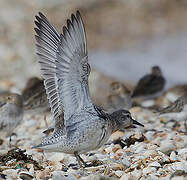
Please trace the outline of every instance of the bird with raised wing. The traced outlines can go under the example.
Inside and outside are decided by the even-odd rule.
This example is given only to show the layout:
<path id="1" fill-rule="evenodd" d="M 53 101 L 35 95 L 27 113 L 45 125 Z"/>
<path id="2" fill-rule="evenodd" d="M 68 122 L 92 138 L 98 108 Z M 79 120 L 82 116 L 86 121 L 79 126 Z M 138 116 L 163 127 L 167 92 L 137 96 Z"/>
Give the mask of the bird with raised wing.
<path id="1" fill-rule="evenodd" d="M 55 128 L 52 135 L 44 138 L 40 144 L 34 147 L 35 148 L 57 152 L 62 152 L 72 154 L 74 154 L 80 166 L 85 164 L 80 155 L 82 153 L 97 149 L 103 145 L 109 138 L 112 133 L 116 131 L 135 124 L 142 126 L 140 123 L 132 119 L 130 112 L 126 110 L 120 110 L 111 114 L 106 113 L 99 107 L 93 104 L 90 95 L 88 84 L 88 79 L 90 72 L 90 66 L 88 63 L 88 57 L 85 31 L 82 19 L 80 14 L 77 10 L 76 15 L 72 14 L 71 19 L 67 19 L 67 26 L 63 26 L 63 34 L 60 34 L 49 22 L 45 16 L 41 13 L 36 18 L 35 25 L 36 23 L 37 28 L 35 28 L 36 34 L 36 43 L 38 59 L 40 66 L 48 99 L 55 124 Z"/>

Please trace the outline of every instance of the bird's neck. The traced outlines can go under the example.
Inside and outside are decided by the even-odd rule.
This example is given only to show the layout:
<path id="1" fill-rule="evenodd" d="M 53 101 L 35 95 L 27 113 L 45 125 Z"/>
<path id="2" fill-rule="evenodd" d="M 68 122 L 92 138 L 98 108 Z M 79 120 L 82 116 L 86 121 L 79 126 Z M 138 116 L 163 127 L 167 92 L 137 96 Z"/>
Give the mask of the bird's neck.
<path id="1" fill-rule="evenodd" d="M 110 119 L 109 117 L 110 122 L 111 130 L 112 128 L 112 133 L 113 133 L 118 130 L 120 130 L 120 123 L 117 117 L 113 112 L 111 115 L 110 113 Z"/>

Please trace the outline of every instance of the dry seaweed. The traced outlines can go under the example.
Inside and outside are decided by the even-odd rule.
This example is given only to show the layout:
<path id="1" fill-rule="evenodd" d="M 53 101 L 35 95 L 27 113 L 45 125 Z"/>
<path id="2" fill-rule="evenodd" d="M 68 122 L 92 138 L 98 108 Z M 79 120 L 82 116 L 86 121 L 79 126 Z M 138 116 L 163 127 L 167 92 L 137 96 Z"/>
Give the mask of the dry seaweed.
<path id="1" fill-rule="evenodd" d="M 140 138 L 136 138 L 132 136 L 134 135 L 131 136 L 128 138 L 124 140 L 120 138 L 116 139 L 118 140 L 113 141 L 114 144 L 119 144 L 123 149 L 125 146 L 129 147 L 131 145 L 135 144 L 135 142 L 142 142 L 147 139 L 146 138 L 143 134 Z"/>
<path id="2" fill-rule="evenodd" d="M 26 152 L 26 150 L 22 150 L 18 148 L 15 148 L 10 150 L 5 154 L 0 155 L 0 165 L 5 166 L 8 164 L 6 163 L 12 160 L 16 160 L 16 162 L 22 161 L 23 163 L 24 161 L 24 165 L 26 163 L 33 164 L 35 170 L 40 170 L 44 168 L 38 164 L 40 163 L 36 162 L 38 161 L 33 160 L 32 156 L 30 155 L 28 155 L 24 152 Z"/>

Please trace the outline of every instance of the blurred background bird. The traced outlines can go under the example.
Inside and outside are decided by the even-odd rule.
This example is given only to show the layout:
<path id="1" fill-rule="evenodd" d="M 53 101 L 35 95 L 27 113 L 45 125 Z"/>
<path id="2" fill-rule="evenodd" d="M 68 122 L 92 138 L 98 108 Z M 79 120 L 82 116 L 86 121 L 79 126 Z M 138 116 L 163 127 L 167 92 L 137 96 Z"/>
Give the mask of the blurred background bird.
<path id="1" fill-rule="evenodd" d="M 110 94 L 107 99 L 108 108 L 114 110 L 124 109 L 129 110 L 132 106 L 132 101 L 130 95 L 130 90 L 123 84 L 117 81 L 110 83 Z"/>
<path id="2" fill-rule="evenodd" d="M 157 117 L 163 117 L 168 118 L 168 120 L 184 121 L 185 130 L 187 131 L 187 127 L 186 123 L 187 117 L 187 94 L 183 95 L 185 96 L 180 97 L 169 106 L 168 106 L 165 108 L 159 111 L 159 116 Z"/>
<path id="3" fill-rule="evenodd" d="M 29 78 L 24 89 L 23 88 L 22 94 L 23 100 L 26 101 L 32 96 L 39 92 L 40 91 L 44 88 L 43 82 L 44 81 L 37 77 L 32 77 L 30 78 Z"/>
<path id="4" fill-rule="evenodd" d="M 38 78 L 39 77 L 31 77 L 27 82 L 25 88 L 23 89 L 22 94 L 24 102 L 24 109 L 25 113 L 27 113 L 33 115 L 37 115 L 41 113 L 43 113 L 44 117 L 44 120 L 47 128 L 48 128 L 48 124 L 46 118 L 46 113 L 49 109 L 49 104 L 48 102 L 46 93 L 43 80 Z"/>
<path id="5" fill-rule="evenodd" d="M 23 110 L 23 103 L 22 96 L 18 94 L 14 93 L 5 93 L 1 95 L 0 96 L 0 132 L 6 133 L 6 136 L 10 136 L 10 142 L 11 140 L 11 136 L 15 128 L 22 122 L 23 118 L 24 111 Z"/>
<path id="6" fill-rule="evenodd" d="M 44 112 L 45 112 L 49 109 L 49 105 L 43 82 L 43 80 L 36 77 L 33 77 L 28 80 L 28 81 L 25 88 L 23 89 L 22 94 L 24 102 L 24 109 L 26 113 L 37 114 Z"/>
<path id="7" fill-rule="evenodd" d="M 138 82 L 131 96 L 133 98 L 137 98 L 150 99 L 158 97 L 163 92 L 166 82 L 165 78 L 163 77 L 162 72 L 159 66 L 153 66 L 150 74 L 148 74 L 142 77 Z"/>

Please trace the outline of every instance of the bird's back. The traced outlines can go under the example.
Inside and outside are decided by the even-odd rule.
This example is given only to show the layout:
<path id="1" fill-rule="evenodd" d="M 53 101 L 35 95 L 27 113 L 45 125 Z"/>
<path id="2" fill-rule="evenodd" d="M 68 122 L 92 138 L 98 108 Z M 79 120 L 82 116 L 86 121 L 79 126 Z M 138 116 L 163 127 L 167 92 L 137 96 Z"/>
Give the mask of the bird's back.
<path id="1" fill-rule="evenodd" d="M 149 75 L 151 74 L 147 75 L 140 79 L 134 91 L 133 92 L 132 97 L 140 96 L 145 95 L 151 95 L 160 91 L 162 91 L 165 85 L 165 79 L 161 76 L 151 75 L 153 74 Z"/>

